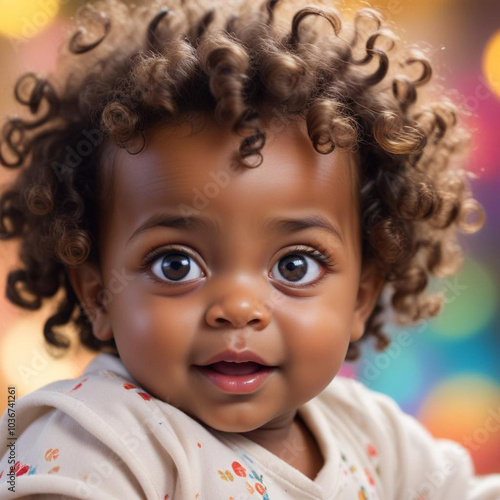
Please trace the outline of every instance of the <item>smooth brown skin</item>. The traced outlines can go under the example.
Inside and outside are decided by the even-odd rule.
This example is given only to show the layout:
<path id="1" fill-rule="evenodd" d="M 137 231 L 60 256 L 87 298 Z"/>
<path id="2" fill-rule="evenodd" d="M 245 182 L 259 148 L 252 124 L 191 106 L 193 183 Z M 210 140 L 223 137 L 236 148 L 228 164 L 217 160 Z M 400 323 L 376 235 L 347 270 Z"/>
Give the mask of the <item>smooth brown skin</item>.
<path id="1" fill-rule="evenodd" d="M 102 273 L 89 262 L 70 270 L 71 280 L 82 305 L 96 299 L 99 290 L 110 287 L 115 275 L 111 271 L 126 273 L 128 283 L 106 300 L 104 307 L 91 313 L 94 335 L 103 341 L 114 336 L 121 359 L 133 377 L 152 395 L 178 408 L 212 429 L 230 433 L 240 433 L 279 456 L 286 441 L 300 443 L 305 451 L 288 462 L 313 480 L 324 463 L 317 441 L 297 414 L 297 408 L 319 394 L 333 379 L 344 361 L 349 342 L 360 338 L 383 284 L 370 265 L 361 269 L 360 231 L 352 171 L 355 167 L 352 153 L 335 151 L 327 156 L 314 151 L 303 121 L 289 122 L 281 132 L 269 128 L 261 166 L 253 169 L 230 169 L 241 138 L 210 121 L 202 131 L 189 136 L 190 128 L 186 123 L 178 129 L 157 128 L 147 133 L 148 144 L 142 153 L 133 156 L 120 149 L 116 155 L 116 187 L 113 211 L 106 214 L 106 229 L 101 243 Z M 193 367 L 229 347 L 235 350 L 251 349 L 271 365 L 279 367 L 256 392 L 248 395 L 226 394 L 214 386 Z M 186 230 L 158 226 L 144 232 L 127 247 L 127 240 L 148 217 L 160 211 L 181 215 L 179 204 L 192 207 L 196 189 L 202 192 L 222 170 L 231 177 L 215 196 L 213 188 L 206 208 L 191 211 L 212 220 L 218 229 L 204 231 L 191 223 Z M 139 266 L 149 250 L 175 244 L 192 254 L 191 271 L 180 286 L 170 285 L 160 267 L 165 254 L 154 258 L 154 276 L 166 286 L 153 281 Z M 298 245 L 313 249 L 320 245 L 329 252 L 335 267 L 330 270 L 307 254 L 303 258 L 307 263 L 306 285 L 296 289 L 288 273 L 284 276 L 275 265 Z M 343 242 L 321 228 L 307 228 L 295 233 L 263 232 L 263 222 L 271 217 L 294 218 L 312 214 L 322 215 L 339 229 Z M 324 272 L 324 280 L 312 286 Z"/>

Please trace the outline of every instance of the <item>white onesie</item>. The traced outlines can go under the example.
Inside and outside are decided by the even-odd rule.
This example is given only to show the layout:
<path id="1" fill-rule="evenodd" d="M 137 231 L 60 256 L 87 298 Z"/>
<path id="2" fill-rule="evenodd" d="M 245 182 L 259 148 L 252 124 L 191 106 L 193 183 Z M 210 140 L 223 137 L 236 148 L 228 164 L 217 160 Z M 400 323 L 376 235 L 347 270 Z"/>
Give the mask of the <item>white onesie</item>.
<path id="1" fill-rule="evenodd" d="M 16 440 L 7 434 L 7 410 L 0 419 L 0 432 L 3 449 L 0 464 L 0 499 L 12 499 L 37 494 L 36 498 L 188 500 L 366 500 L 500 500 L 500 475 L 474 476 L 472 463 L 465 449 L 447 440 L 436 440 L 412 417 L 403 413 L 391 398 L 368 389 L 357 381 L 337 376 L 323 392 L 299 408 L 298 412 L 319 443 L 325 464 L 313 481 L 287 462 L 302 450 L 291 446 L 278 456 L 241 435 L 224 433 L 204 426 L 178 409 L 149 395 L 130 375 L 119 358 L 102 352 L 87 367 L 78 379 L 56 381 L 20 398 L 15 404 Z"/>

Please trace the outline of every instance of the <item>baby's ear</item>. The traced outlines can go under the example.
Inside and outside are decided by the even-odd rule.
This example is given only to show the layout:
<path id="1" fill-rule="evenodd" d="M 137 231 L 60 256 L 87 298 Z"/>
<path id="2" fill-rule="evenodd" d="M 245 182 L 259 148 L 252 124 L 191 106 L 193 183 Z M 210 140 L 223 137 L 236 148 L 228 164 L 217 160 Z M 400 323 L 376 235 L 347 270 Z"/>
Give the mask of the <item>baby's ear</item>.
<path id="1" fill-rule="evenodd" d="M 354 313 L 351 336 L 351 341 L 353 342 L 358 340 L 363 336 L 366 322 L 370 316 L 375 306 L 381 291 L 385 283 L 385 279 L 380 273 L 374 261 L 363 264 Z"/>
<path id="2" fill-rule="evenodd" d="M 74 290 L 79 300 L 81 306 L 84 310 L 92 325 L 93 333 L 96 338 L 104 341 L 113 338 L 109 315 L 105 305 L 102 301 L 104 287 L 100 271 L 96 264 L 89 262 L 85 262 L 77 266 L 67 268 L 69 279 Z"/>

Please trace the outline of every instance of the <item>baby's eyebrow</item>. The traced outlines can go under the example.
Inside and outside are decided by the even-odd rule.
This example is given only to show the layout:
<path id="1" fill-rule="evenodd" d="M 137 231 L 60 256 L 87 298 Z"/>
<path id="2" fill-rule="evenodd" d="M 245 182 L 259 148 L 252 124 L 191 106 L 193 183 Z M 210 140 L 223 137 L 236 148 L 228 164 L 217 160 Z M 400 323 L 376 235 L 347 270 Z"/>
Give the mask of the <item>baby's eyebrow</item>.
<path id="1" fill-rule="evenodd" d="M 139 235 L 150 229 L 157 227 L 173 228 L 182 230 L 201 229 L 213 234 L 217 232 L 219 228 L 219 224 L 207 217 L 192 215 L 178 216 L 178 215 L 163 213 L 155 213 L 137 228 L 128 240 L 125 246 L 128 246 L 139 237 Z"/>
<path id="2" fill-rule="evenodd" d="M 136 229 L 125 245 L 128 246 L 143 233 L 148 230 L 157 227 L 173 228 L 186 231 L 192 229 L 200 229 L 205 231 L 209 234 L 217 233 L 220 229 L 220 225 L 210 218 L 201 216 L 193 215 L 178 216 L 178 215 L 163 213 L 156 213 L 150 217 Z M 318 214 L 311 214 L 298 218 L 271 218 L 265 219 L 261 227 L 264 232 L 269 233 L 293 233 L 312 228 L 321 229 L 331 234 L 343 245 L 344 241 L 340 232 L 337 227 L 330 222 L 326 217 Z"/>
<path id="3" fill-rule="evenodd" d="M 322 229 L 328 232 L 341 242 L 340 243 L 344 244 L 343 238 L 338 228 L 325 217 L 318 214 L 312 214 L 297 218 L 276 218 L 265 220 L 263 227 L 266 232 L 293 233 L 312 228 Z"/>

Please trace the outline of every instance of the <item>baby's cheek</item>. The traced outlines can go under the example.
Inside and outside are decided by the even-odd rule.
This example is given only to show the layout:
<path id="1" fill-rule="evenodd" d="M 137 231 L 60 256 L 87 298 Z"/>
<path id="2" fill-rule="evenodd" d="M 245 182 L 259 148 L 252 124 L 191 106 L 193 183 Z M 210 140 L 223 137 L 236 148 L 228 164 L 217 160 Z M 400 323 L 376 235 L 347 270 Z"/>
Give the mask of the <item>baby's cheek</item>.
<path id="1" fill-rule="evenodd" d="M 186 327 L 193 319 L 193 315 L 187 313 L 192 310 L 190 301 L 181 300 L 177 297 L 164 296 L 158 288 L 154 289 L 150 284 L 135 283 L 124 289 L 115 297 L 109 308 L 112 323 L 117 332 L 121 330 L 134 330 L 138 332 L 153 331 L 159 327 L 164 331 Z"/>
<path id="2" fill-rule="evenodd" d="M 126 336 L 138 334 L 151 328 L 152 318 L 149 312 L 152 298 L 140 293 L 140 289 L 129 287 L 116 296 L 108 309 L 112 326 L 115 336 Z"/>
<path id="3" fill-rule="evenodd" d="M 200 328 L 200 312 L 192 302 L 185 297 L 179 298 L 166 297 L 158 293 L 150 294 L 135 298 L 128 304 L 124 304 L 123 315 L 117 321 L 118 328 L 117 332 L 124 347 L 133 346 L 135 356 L 147 359 L 149 364 L 159 366 L 163 371 L 167 365 L 172 370 L 191 361 Z"/>
<path id="4" fill-rule="evenodd" d="M 299 376 L 311 377 L 311 373 L 326 377 L 333 376 L 339 368 L 344 358 L 349 339 L 349 330 L 350 326 L 349 317 L 322 300 L 297 302 L 292 312 L 281 318 L 279 326 L 287 353 L 286 357 L 293 365 Z"/>
<path id="5" fill-rule="evenodd" d="M 185 306 L 158 294 L 145 296 L 129 294 L 127 297 L 123 296 L 120 304 L 116 303 L 113 312 L 113 327 L 118 350 L 126 367 L 143 388 L 155 396 L 165 401 L 173 397 L 169 390 L 174 393 L 184 375 L 185 363 L 192 351 L 194 329 L 193 325 L 194 319 Z"/>

